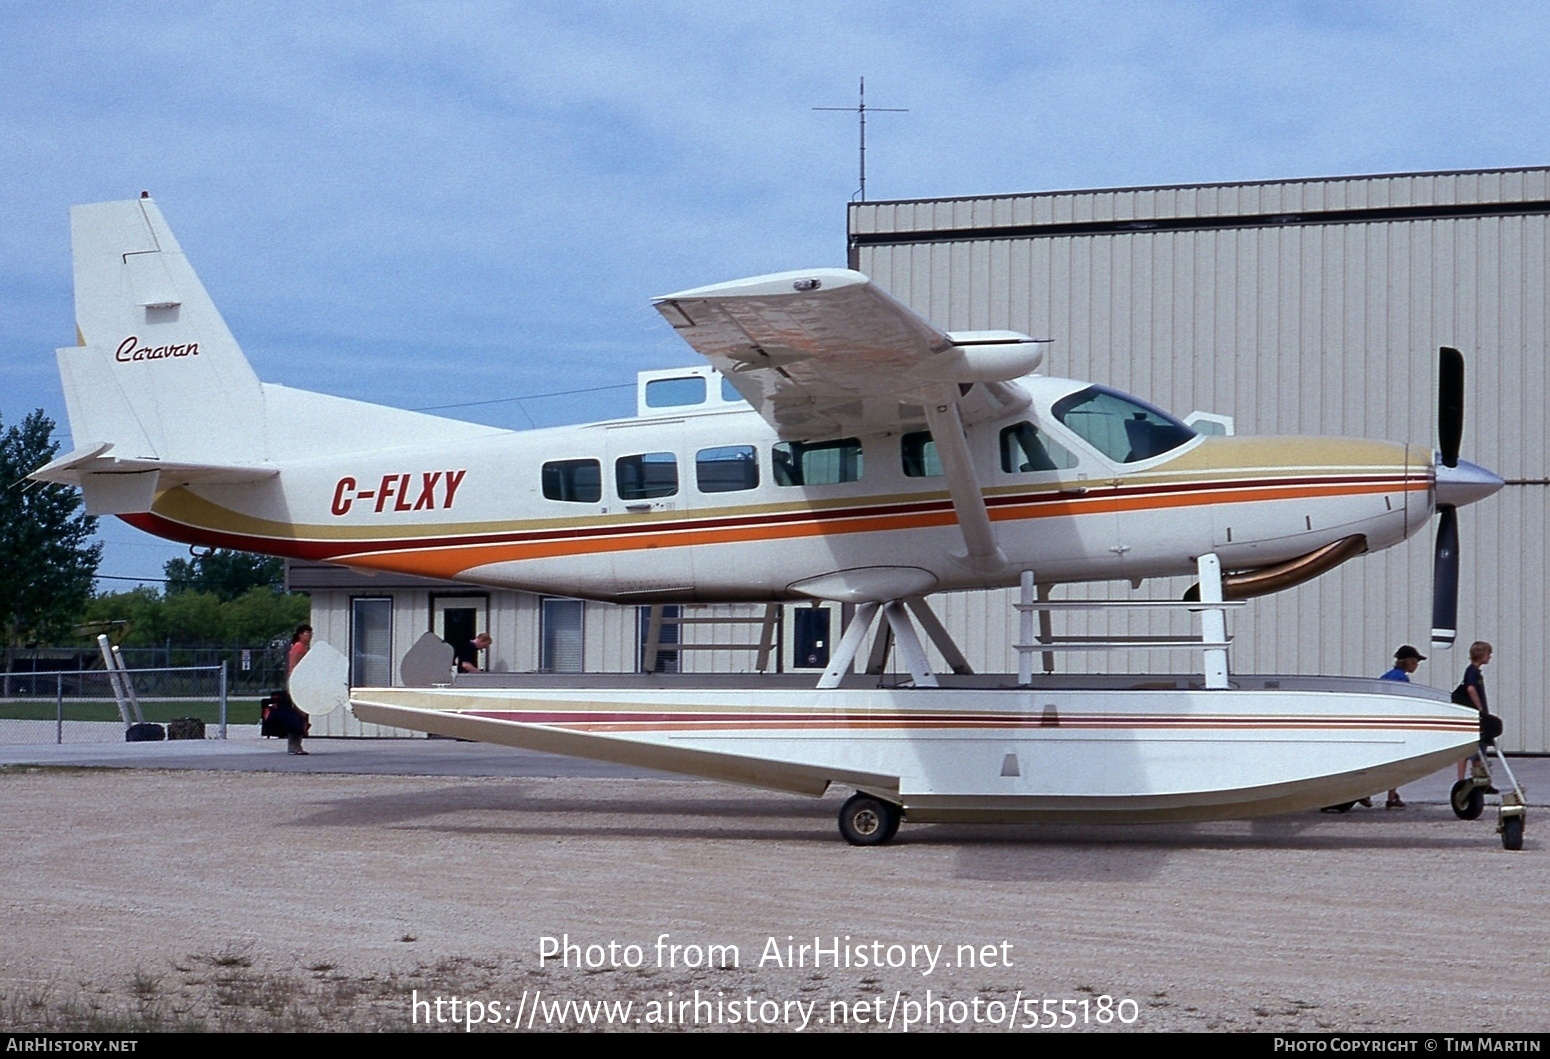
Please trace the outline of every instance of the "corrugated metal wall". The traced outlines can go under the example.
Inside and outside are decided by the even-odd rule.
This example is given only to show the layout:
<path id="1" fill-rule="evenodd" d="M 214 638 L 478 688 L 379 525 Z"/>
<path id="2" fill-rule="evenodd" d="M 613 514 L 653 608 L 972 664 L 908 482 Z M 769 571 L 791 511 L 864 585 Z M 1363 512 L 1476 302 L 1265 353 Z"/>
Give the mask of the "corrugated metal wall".
<path id="1" fill-rule="evenodd" d="M 1435 444 L 1436 349 L 1451 344 L 1465 351 L 1469 369 L 1464 455 L 1513 482 L 1496 497 L 1460 512 L 1464 545 L 1459 636 L 1492 640 L 1498 651 L 1485 675 L 1512 749 L 1550 753 L 1542 660 L 1546 655 L 1545 535 L 1550 454 L 1546 433 L 1550 169 L 1048 194 L 944 201 L 852 205 L 850 219 L 856 266 L 937 324 L 953 329 L 1010 328 L 1055 340 L 1046 371 L 1115 385 L 1182 414 L 1197 409 L 1234 415 L 1239 434 L 1342 434 Z M 1232 663 L 1239 671 L 1377 675 L 1402 641 L 1433 654 L 1417 677 L 1450 688 L 1467 662 L 1465 651 L 1429 652 L 1431 533 L 1424 532 L 1398 549 L 1361 559 L 1301 589 L 1253 602 L 1229 621 L 1238 639 Z M 977 666 L 1010 668 L 1014 622 L 1005 593 L 944 597 L 937 605 Z M 1183 655 L 1130 661 L 1064 656 L 1062 669 L 1188 669 L 1198 663 Z M 1129 618 L 1067 618 L 1069 633 L 1132 628 Z M 1017 231 L 1018 226 L 1096 227 L 1134 221 L 1134 228 L 1091 232 Z M 1349 211 L 1336 224 L 1325 211 Z"/>

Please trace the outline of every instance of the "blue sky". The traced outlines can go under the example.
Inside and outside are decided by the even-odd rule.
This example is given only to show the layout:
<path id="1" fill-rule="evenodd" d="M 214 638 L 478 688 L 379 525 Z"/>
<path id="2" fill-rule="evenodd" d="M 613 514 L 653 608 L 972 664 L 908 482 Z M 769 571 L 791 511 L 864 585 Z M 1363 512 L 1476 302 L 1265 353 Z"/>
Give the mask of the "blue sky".
<path id="1" fill-rule="evenodd" d="M 10 424 L 38 406 L 65 423 L 51 350 L 73 340 L 67 210 L 73 204 L 152 193 L 263 379 L 387 404 L 422 407 L 631 383 L 636 370 L 690 362 L 692 356 L 649 306 L 652 295 L 759 272 L 844 263 L 844 207 L 856 188 L 855 119 L 810 108 L 851 105 L 865 75 L 870 106 L 909 108 L 868 122 L 868 197 L 881 199 L 1550 163 L 1550 4 L 1329 2 L 925 3 L 342 3 L 308 6 L 122 1 L 6 5 L 0 63 L 0 169 L 9 179 L 9 217 L 0 234 L 0 416 Z M 632 391 L 622 387 L 577 396 L 467 407 L 442 413 L 518 428 L 629 413 Z M 104 575 L 154 577 L 181 549 L 106 521 Z"/>

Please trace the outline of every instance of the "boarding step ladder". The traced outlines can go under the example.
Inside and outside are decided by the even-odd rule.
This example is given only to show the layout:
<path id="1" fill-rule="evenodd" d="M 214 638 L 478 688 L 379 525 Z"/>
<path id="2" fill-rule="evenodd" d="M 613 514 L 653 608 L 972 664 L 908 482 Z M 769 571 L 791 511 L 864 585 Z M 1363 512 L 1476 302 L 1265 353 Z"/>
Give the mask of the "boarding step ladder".
<path id="1" fill-rule="evenodd" d="M 1244 606 L 1245 600 L 1223 600 L 1220 562 L 1215 554 L 1205 554 L 1197 560 L 1200 583 L 1200 600 L 1146 600 L 1112 599 L 1050 600 L 1049 584 L 1036 584 L 1033 570 L 1021 573 L 1019 602 L 1013 605 L 1019 616 L 1019 642 L 1013 645 L 1019 656 L 1019 683 L 1026 686 L 1032 682 L 1033 654 L 1041 654 L 1045 674 L 1055 672 L 1054 653 L 1058 651 L 1113 651 L 1194 648 L 1203 652 L 1204 686 L 1209 689 L 1228 688 L 1228 649 L 1232 642 L 1226 631 L 1225 609 Z M 1054 636 L 1050 628 L 1053 610 L 1104 610 L 1121 608 L 1147 610 L 1185 610 L 1199 615 L 1201 628 L 1199 636 L 1142 636 L 1123 639 L 1103 636 Z M 1035 615 L 1040 625 L 1036 636 L 1034 629 Z"/>
<path id="2" fill-rule="evenodd" d="M 643 652 L 642 667 L 646 673 L 656 672 L 660 655 L 670 652 L 680 656 L 686 651 L 756 651 L 756 672 L 768 672 L 772 654 L 778 659 L 776 643 L 781 617 L 780 604 L 767 604 L 762 616 L 699 614 L 692 616 L 685 615 L 682 607 L 676 615 L 666 614 L 664 605 L 650 606 Z M 695 625 L 730 627 L 758 625 L 760 637 L 756 643 L 715 642 L 699 643 L 683 643 L 682 628 Z M 663 638 L 665 630 L 674 631 L 667 640 Z"/>

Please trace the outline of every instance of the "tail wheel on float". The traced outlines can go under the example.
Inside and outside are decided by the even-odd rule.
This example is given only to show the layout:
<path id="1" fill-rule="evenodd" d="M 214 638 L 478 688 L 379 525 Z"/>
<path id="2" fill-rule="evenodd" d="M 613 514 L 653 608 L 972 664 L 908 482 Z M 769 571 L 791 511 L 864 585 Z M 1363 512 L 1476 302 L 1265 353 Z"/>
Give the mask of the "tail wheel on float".
<path id="1" fill-rule="evenodd" d="M 1483 788 L 1470 779 L 1464 779 L 1455 783 L 1450 792 L 1450 805 L 1455 815 L 1461 820 L 1473 820 L 1482 816 L 1485 795 Z"/>
<path id="2" fill-rule="evenodd" d="M 843 804 L 838 817 L 839 829 L 846 841 L 853 845 L 867 846 L 884 844 L 893 838 L 897 831 L 902 818 L 901 807 L 887 801 L 857 792 Z"/>

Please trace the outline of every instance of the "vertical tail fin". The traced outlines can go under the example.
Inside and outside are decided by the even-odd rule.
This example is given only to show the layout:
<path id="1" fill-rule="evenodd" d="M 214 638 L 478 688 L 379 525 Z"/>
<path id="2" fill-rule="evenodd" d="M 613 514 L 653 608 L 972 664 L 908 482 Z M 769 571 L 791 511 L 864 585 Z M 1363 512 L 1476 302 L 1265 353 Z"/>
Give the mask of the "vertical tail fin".
<path id="1" fill-rule="evenodd" d="M 190 463 L 253 463 L 266 459 L 264 389 L 185 257 L 153 201 L 145 198 L 74 207 L 71 213 L 78 346 L 57 350 L 58 360 L 76 450 L 107 442 L 115 457 Z"/>

